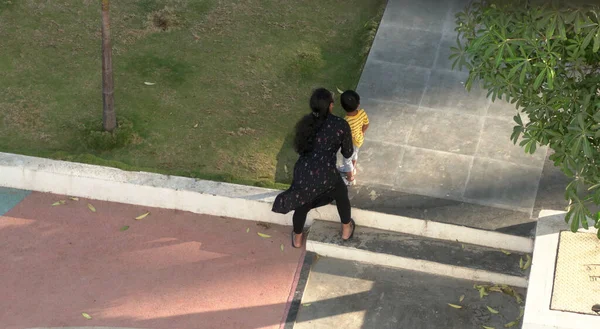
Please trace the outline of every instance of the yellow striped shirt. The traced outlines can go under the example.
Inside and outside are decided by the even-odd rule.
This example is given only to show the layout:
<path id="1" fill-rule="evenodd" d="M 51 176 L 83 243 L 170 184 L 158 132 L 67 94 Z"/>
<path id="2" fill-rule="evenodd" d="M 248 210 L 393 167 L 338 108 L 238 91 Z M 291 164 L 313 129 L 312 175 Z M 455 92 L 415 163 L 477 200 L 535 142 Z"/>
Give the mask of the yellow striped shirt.
<path id="1" fill-rule="evenodd" d="M 345 119 L 349 124 L 351 129 L 353 142 L 354 146 L 361 147 L 364 141 L 363 126 L 368 125 L 369 121 L 368 117 L 364 109 L 360 109 L 356 115 L 350 116 L 346 115 Z"/>

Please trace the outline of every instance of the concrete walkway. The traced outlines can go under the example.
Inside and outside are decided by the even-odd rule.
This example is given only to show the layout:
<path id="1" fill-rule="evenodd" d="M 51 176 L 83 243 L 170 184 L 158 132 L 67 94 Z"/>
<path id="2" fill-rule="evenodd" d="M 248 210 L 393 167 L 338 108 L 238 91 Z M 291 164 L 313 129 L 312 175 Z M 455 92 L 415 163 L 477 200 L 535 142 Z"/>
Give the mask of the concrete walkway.
<path id="1" fill-rule="evenodd" d="M 284 324 L 303 258 L 303 252 L 289 247 L 289 228 L 273 225 L 261 226 L 254 222 L 198 215 L 184 212 L 81 199 L 72 200 L 65 196 L 0 188 L 0 270 L 2 281 L 0 288 L 0 322 L 5 329 L 55 327 L 198 328 L 281 328 Z M 133 218 L 150 211 L 148 216 L 137 221 Z M 93 319 L 86 320 L 81 313 L 88 313 Z M 258 232 L 270 235 L 261 238 Z"/>
<path id="2" fill-rule="evenodd" d="M 368 132 L 359 163 L 359 184 L 373 187 L 380 194 L 390 191 L 399 192 L 520 212 L 528 218 L 533 209 L 547 149 L 541 148 L 533 155 L 528 155 L 510 141 L 516 109 L 503 101 L 492 102 L 486 98 L 486 92 L 476 87 L 468 94 L 463 88 L 469 73 L 451 71 L 450 47 L 456 45 L 456 33 L 454 29 L 454 14 L 463 8 L 467 0 L 438 1 L 433 0 L 389 0 L 385 13 L 357 89 L 361 96 L 361 102 L 371 119 L 371 128 Z M 494 218 L 506 216 L 493 214 Z M 494 228 L 503 225 L 487 225 Z"/>
<path id="3" fill-rule="evenodd" d="M 519 318 L 523 304 L 519 304 L 516 298 L 500 292 L 491 292 L 481 299 L 479 291 L 472 286 L 479 283 L 439 276 L 377 266 L 336 259 L 321 257 L 313 265 L 294 329 L 328 329 L 333 328 L 356 329 L 394 329 L 398 328 L 415 329 L 462 329 L 501 328 Z M 511 327 L 515 329 L 520 328 L 520 320 Z M 524 297 L 524 290 L 516 289 L 520 295 Z M 457 305 L 461 308 L 455 308 L 447 304 Z"/>

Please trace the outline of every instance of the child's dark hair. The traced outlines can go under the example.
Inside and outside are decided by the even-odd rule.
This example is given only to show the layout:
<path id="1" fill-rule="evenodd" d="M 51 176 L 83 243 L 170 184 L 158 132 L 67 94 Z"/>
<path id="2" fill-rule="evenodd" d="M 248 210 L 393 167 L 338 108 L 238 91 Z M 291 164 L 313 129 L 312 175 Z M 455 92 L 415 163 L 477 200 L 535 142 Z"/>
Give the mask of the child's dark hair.
<path id="1" fill-rule="evenodd" d="M 346 90 L 340 97 L 342 106 L 346 112 L 352 112 L 358 109 L 358 107 L 360 104 L 360 96 L 355 91 L 351 90 Z"/>
<path id="2" fill-rule="evenodd" d="M 310 106 L 312 113 L 305 115 L 296 125 L 294 143 L 294 149 L 299 155 L 310 153 L 314 147 L 314 140 L 317 133 L 329 115 L 329 108 L 334 100 L 331 92 L 324 88 L 315 89 L 310 99 Z"/>

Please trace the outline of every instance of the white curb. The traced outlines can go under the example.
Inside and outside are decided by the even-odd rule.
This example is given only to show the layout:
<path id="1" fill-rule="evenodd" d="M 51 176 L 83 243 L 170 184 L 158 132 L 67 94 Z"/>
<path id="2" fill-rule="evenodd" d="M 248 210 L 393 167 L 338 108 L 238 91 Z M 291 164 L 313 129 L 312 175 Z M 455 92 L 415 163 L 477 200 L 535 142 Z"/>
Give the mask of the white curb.
<path id="1" fill-rule="evenodd" d="M 145 206 L 180 210 L 203 214 L 266 222 L 283 225 L 291 225 L 291 214 L 283 215 L 271 212 L 271 205 L 275 197 L 280 191 L 269 189 L 142 172 L 130 172 L 113 168 L 46 159 L 0 152 L 0 186 L 101 200 Z M 386 214 L 353 208 L 353 216 L 360 225 L 364 226 L 422 236 L 526 253 L 533 252 L 533 241 L 528 238 L 448 224 Z M 339 220 L 335 206 L 328 205 L 312 212 L 307 224 L 312 225 L 312 217 L 335 222 Z"/>

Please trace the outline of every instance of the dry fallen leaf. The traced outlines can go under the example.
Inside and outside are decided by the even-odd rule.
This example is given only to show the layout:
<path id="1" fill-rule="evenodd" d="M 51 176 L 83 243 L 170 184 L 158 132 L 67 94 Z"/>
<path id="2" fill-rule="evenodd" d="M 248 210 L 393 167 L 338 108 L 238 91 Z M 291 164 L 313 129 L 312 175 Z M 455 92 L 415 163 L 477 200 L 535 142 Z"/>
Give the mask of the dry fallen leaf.
<path id="1" fill-rule="evenodd" d="M 197 128 L 199 125 L 197 122 L 193 127 L 193 128 Z"/>
<path id="2" fill-rule="evenodd" d="M 336 88 L 338 93 L 342 94 L 344 92 L 342 90 L 337 87 Z"/>
<path id="3" fill-rule="evenodd" d="M 465 296 L 466 295 L 461 295 L 459 299 L 459 302 L 462 302 L 464 300 Z"/>
<path id="4" fill-rule="evenodd" d="M 480 294 L 480 299 L 484 298 L 483 297 L 488 295 L 487 291 L 486 293 L 486 289 L 485 287 L 481 287 L 478 289 Z"/>
<path id="5" fill-rule="evenodd" d="M 59 201 L 56 202 L 51 205 L 54 206 L 58 206 L 64 204 Z"/>
<path id="6" fill-rule="evenodd" d="M 95 212 L 96 212 L 96 209 L 92 204 L 88 203 L 88 205 L 87 205 L 90 210 L 90 211 Z"/>
<path id="7" fill-rule="evenodd" d="M 501 249 L 502 252 L 506 255 L 511 255 L 511 252 L 509 252 L 505 250 Z"/>
<path id="8" fill-rule="evenodd" d="M 68 199 L 75 201 L 79 201 L 79 198 L 77 197 L 71 197 Z"/>
<path id="9" fill-rule="evenodd" d="M 89 320 L 93 319 L 92 318 L 89 314 L 84 312 L 83 314 L 82 312 L 82 316 L 87 319 Z"/>
<path id="10" fill-rule="evenodd" d="M 490 313 L 494 314 L 498 314 L 500 312 L 494 309 L 489 306 L 486 306 Z"/>
<path id="11" fill-rule="evenodd" d="M 257 234 L 261 237 L 264 238 L 269 238 L 272 236 L 258 232 Z"/>
<path id="12" fill-rule="evenodd" d="M 124 226 L 119 230 L 121 231 L 125 231 L 129 229 L 129 226 Z"/>
<path id="13" fill-rule="evenodd" d="M 140 220 L 146 217 L 150 214 L 150 212 L 146 212 L 146 213 L 140 215 L 135 218 L 135 220 Z"/>
<path id="14" fill-rule="evenodd" d="M 496 329 L 494 327 L 484 326 L 482 326 L 482 328 L 487 329 Z"/>
<path id="15" fill-rule="evenodd" d="M 251 228 L 247 228 L 246 233 L 249 233 L 250 229 Z"/>
<path id="16" fill-rule="evenodd" d="M 448 303 L 449 306 L 456 309 L 461 309 L 462 307 L 462 306 L 454 304 Z"/>
<path id="17" fill-rule="evenodd" d="M 531 256 L 528 254 L 525 256 L 527 257 L 527 261 L 526 262 L 522 268 L 524 270 L 526 270 L 531 266 L 532 260 Z"/>
<path id="18" fill-rule="evenodd" d="M 155 85 L 155 83 L 149 82 L 144 82 L 144 84 L 150 86 Z"/>
<path id="19" fill-rule="evenodd" d="M 519 321 L 513 321 L 511 322 L 510 322 L 504 325 L 505 328 L 509 328 L 514 326 L 519 323 L 517 322 Z"/>
<path id="20" fill-rule="evenodd" d="M 500 292 L 501 294 L 502 290 L 501 288 L 497 286 L 492 286 L 494 287 L 491 287 L 487 290 L 495 292 Z"/>
<path id="21" fill-rule="evenodd" d="M 284 246 L 282 243 L 280 246 L 281 251 L 283 252 L 284 250 Z"/>
<path id="22" fill-rule="evenodd" d="M 520 260 L 519 265 L 521 269 L 523 269 L 524 263 L 523 264 L 523 259 L 521 256 Z"/>
<path id="23" fill-rule="evenodd" d="M 311 303 L 304 303 L 306 304 L 302 304 L 302 306 L 306 307 L 311 305 Z"/>

